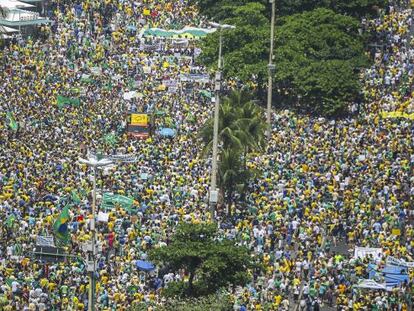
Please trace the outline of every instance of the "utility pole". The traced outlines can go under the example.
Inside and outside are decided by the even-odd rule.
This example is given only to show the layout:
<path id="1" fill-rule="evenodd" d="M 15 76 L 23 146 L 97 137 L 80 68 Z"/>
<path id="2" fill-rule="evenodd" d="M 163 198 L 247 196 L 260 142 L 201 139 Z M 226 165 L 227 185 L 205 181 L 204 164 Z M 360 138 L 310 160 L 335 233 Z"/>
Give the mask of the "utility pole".
<path id="1" fill-rule="evenodd" d="M 111 160 L 106 158 L 102 158 L 98 155 L 99 156 L 93 156 L 88 159 L 79 159 L 79 163 L 85 164 L 92 167 L 94 179 L 93 180 L 92 210 L 92 217 L 90 225 L 91 237 L 91 243 L 86 248 L 88 252 L 87 268 L 87 272 L 89 272 L 89 281 L 88 304 L 88 311 L 95 311 L 95 298 L 96 284 L 95 280 L 96 266 L 97 255 L 96 234 L 95 222 L 96 214 L 96 172 L 98 167 L 104 167 L 113 164 Z"/>
<path id="2" fill-rule="evenodd" d="M 214 222 L 215 214 L 215 206 L 218 200 L 217 181 L 217 168 L 218 146 L 218 137 L 219 119 L 220 99 L 222 72 L 221 73 L 222 67 L 222 29 L 234 29 L 236 26 L 215 23 L 211 23 L 212 26 L 218 29 L 219 33 L 219 46 L 218 67 L 217 71 L 215 75 L 215 102 L 213 134 L 213 146 L 211 180 L 209 199 L 211 218 Z"/>
<path id="3" fill-rule="evenodd" d="M 273 76 L 275 72 L 275 66 L 273 63 L 274 36 L 275 18 L 275 1 L 277 0 L 269 0 L 272 6 L 271 24 L 270 45 L 269 61 L 268 68 L 268 83 L 267 106 L 267 126 L 268 124 L 267 134 L 268 142 L 271 138 L 271 133 L 272 129 L 271 124 L 272 102 L 272 88 Z"/>

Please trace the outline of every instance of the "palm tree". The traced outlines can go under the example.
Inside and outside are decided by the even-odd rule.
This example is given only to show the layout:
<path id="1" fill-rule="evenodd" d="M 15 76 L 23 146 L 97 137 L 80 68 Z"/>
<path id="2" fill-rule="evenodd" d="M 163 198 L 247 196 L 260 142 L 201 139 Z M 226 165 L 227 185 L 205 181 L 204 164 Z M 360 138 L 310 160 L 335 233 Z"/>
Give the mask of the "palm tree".
<path id="1" fill-rule="evenodd" d="M 231 104 L 228 100 L 224 100 L 220 106 L 219 116 L 220 114 L 219 123 L 219 130 L 218 135 L 219 145 L 223 148 L 230 148 L 239 149 L 243 147 L 239 138 L 243 135 L 242 134 L 236 123 L 239 118 L 238 111 L 233 108 Z M 213 138 L 214 118 L 210 118 L 201 130 L 201 137 L 205 144 L 203 155 L 210 151 L 213 143 Z"/>
<path id="2" fill-rule="evenodd" d="M 229 95 L 224 98 L 220 107 L 219 130 L 218 138 L 219 142 L 220 163 L 218 169 L 218 184 L 228 208 L 229 214 L 231 205 L 234 201 L 234 197 L 235 193 L 244 193 L 244 191 L 249 179 L 255 174 L 247 169 L 247 159 L 250 152 L 263 150 L 266 126 L 261 108 L 252 102 L 250 94 L 243 90 L 240 91 L 232 91 Z M 201 130 L 200 135 L 205 145 L 203 152 L 205 156 L 211 149 L 213 141 L 213 130 L 214 118 L 209 118 Z"/>
<path id="3" fill-rule="evenodd" d="M 254 174 L 253 172 L 245 169 L 243 165 L 240 153 L 235 151 L 231 149 L 223 149 L 220 155 L 220 161 L 218 171 L 219 178 L 218 179 L 218 183 L 223 195 L 224 201 L 227 206 L 227 210 L 229 217 L 231 214 L 231 207 L 235 200 L 235 194 L 238 193 L 243 192 L 248 182 Z"/>
<path id="4" fill-rule="evenodd" d="M 247 152 L 256 151 L 260 151 L 264 144 L 264 135 L 266 127 L 265 123 L 262 117 L 262 112 L 260 108 L 251 101 L 251 95 L 245 90 L 233 91 L 227 96 L 223 100 L 220 106 L 219 119 L 219 145 L 224 149 L 240 149 Z M 201 130 L 200 135 L 206 145 L 204 149 L 204 154 L 211 149 L 213 138 L 213 132 L 214 118 L 209 118 Z"/>
<path id="5" fill-rule="evenodd" d="M 262 117 L 263 114 L 261 108 L 256 105 L 253 102 L 249 101 L 242 106 L 239 110 L 239 118 L 236 125 L 242 133 L 239 138 L 243 147 L 244 164 L 246 168 L 247 157 L 249 153 L 254 152 L 259 152 L 263 150 L 265 145 L 265 134 L 267 126 Z"/>

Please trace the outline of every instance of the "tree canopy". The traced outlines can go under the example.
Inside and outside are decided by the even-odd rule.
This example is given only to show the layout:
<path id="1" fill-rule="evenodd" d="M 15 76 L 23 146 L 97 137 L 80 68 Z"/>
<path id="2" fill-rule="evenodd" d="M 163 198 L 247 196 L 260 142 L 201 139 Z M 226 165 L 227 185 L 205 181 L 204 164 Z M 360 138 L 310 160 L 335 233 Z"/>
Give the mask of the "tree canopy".
<path id="1" fill-rule="evenodd" d="M 276 56 L 275 60 L 277 65 L 276 76 L 276 92 L 283 100 L 294 103 L 300 96 L 303 100 L 302 105 L 307 111 L 322 113 L 328 115 L 334 115 L 345 111 L 347 103 L 351 102 L 357 98 L 361 90 L 358 80 L 358 69 L 367 65 L 368 60 L 364 53 L 362 38 L 358 34 L 358 23 L 354 18 L 342 15 L 326 9 L 318 9 L 313 11 L 297 14 L 284 18 L 281 22 L 276 35 Z"/>
<path id="2" fill-rule="evenodd" d="M 167 299 L 164 305 L 155 307 L 157 311 L 204 311 L 208 310 L 221 311 L 228 311 L 233 309 L 233 304 L 231 299 L 229 295 L 220 293 L 201 297 L 197 298 L 177 299 Z M 148 302 L 143 302 L 132 306 L 130 311 L 148 311 Z"/>
<path id="3" fill-rule="evenodd" d="M 277 19 L 275 42 L 275 57 L 274 61 L 276 65 L 275 82 L 273 91 L 278 97 L 278 103 L 291 107 L 295 106 L 305 111 L 329 116 L 342 114 L 347 111 L 348 104 L 354 102 L 360 95 L 359 73 L 362 68 L 368 66 L 369 62 L 364 50 L 364 39 L 359 33 L 360 23 L 356 18 L 337 13 L 332 10 L 324 8 L 317 9 L 283 17 Z M 267 68 L 269 49 L 269 23 L 266 14 L 266 8 L 263 4 L 256 2 L 249 2 L 234 9 L 223 22 L 237 26 L 235 30 L 225 30 L 223 34 L 224 76 L 236 79 L 258 91 L 257 94 L 263 101 L 265 97 L 263 90 L 267 87 Z M 219 33 L 217 32 L 205 38 L 201 60 L 212 69 L 216 69 L 218 51 Z M 329 7 L 331 1 L 309 1 L 291 2 L 309 5 L 310 10 L 312 5 Z M 356 6 L 364 2 L 351 1 L 346 7 Z M 365 1 L 367 7 L 372 5 L 373 1 Z M 342 4 L 335 3 L 335 7 Z"/>
<path id="4" fill-rule="evenodd" d="M 259 3 L 248 3 L 248 4 L 237 7 L 228 16 L 223 22 L 237 27 L 233 30 L 223 30 L 223 49 L 224 61 L 223 72 L 225 77 L 231 77 L 239 79 L 244 82 L 251 81 L 254 74 L 260 82 L 264 82 L 266 75 L 266 67 L 267 63 L 266 58 L 268 54 L 269 46 L 269 34 L 268 19 L 262 14 L 265 10 L 265 6 Z M 203 52 L 200 57 L 201 61 L 212 69 L 216 69 L 219 47 L 218 43 L 220 34 L 218 31 L 206 37 L 203 43 L 202 48 Z"/>
<path id="5" fill-rule="evenodd" d="M 190 297 L 195 297 L 208 295 L 214 293 L 221 288 L 230 285 L 236 286 L 240 285 L 244 285 L 249 281 L 248 269 L 253 267 L 253 262 L 246 248 L 235 246 L 233 241 L 227 240 L 222 240 L 217 238 L 217 227 L 213 224 L 186 224 L 182 223 L 177 229 L 171 243 L 167 246 L 154 249 L 149 254 L 151 260 L 161 263 L 168 267 L 172 271 L 177 271 L 180 269 L 184 269 L 188 276 L 188 282 L 176 282 L 168 285 L 165 293 L 167 296 Z"/>
<path id="6" fill-rule="evenodd" d="M 278 16 L 286 16 L 313 10 L 319 8 L 325 8 L 333 10 L 338 13 L 358 17 L 377 14 L 379 8 L 384 8 L 388 1 L 386 0 L 349 0 L 345 1 L 331 0 L 276 0 L 276 8 Z M 233 14 L 236 8 L 250 3 L 259 3 L 270 9 L 270 5 L 268 0 L 193 0 L 197 3 L 201 13 L 211 19 L 218 21 L 224 20 Z M 265 15 L 269 17 L 270 13 L 268 9 Z"/>

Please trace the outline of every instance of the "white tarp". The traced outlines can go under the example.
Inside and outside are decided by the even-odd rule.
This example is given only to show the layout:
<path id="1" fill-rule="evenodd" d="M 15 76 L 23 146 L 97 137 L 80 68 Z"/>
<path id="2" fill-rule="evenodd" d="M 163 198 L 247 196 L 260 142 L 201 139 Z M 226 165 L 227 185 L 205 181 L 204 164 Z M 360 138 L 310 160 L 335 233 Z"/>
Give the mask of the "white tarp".
<path id="1" fill-rule="evenodd" d="M 368 256 L 368 255 L 372 255 L 372 257 L 376 260 L 380 260 L 382 256 L 383 252 L 381 248 L 377 248 L 359 247 L 355 247 L 354 256 L 354 258 L 364 258 Z"/>
<path id="2" fill-rule="evenodd" d="M 385 284 L 382 284 L 378 283 L 373 280 L 365 279 L 358 283 L 358 284 L 354 286 L 358 288 L 372 289 L 383 290 L 387 290 L 387 288 Z"/>

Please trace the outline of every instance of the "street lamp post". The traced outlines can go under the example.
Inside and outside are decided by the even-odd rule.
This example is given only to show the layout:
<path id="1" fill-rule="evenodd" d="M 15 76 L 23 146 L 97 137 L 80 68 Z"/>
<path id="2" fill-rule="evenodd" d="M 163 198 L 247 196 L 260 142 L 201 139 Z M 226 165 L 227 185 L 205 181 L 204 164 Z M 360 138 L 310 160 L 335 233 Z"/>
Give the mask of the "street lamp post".
<path id="1" fill-rule="evenodd" d="M 91 234 L 91 247 L 87 250 L 89 250 L 88 263 L 88 268 L 87 270 L 90 274 L 89 292 L 88 299 L 88 311 L 95 311 L 95 290 L 96 282 L 95 284 L 96 261 L 96 231 L 95 227 L 96 209 L 96 175 L 97 168 L 107 166 L 113 163 L 111 160 L 105 158 L 101 158 L 94 156 L 90 156 L 89 159 L 79 159 L 79 163 L 88 165 L 93 168 L 93 177 L 94 175 L 93 184 L 92 212 L 92 217 L 90 226 Z"/>
<path id="2" fill-rule="evenodd" d="M 209 202 L 212 221 L 214 221 L 215 211 L 215 205 L 218 201 L 217 180 L 217 168 L 218 146 L 218 137 L 219 119 L 220 97 L 221 87 L 222 71 L 222 43 L 223 39 L 222 34 L 222 29 L 235 29 L 236 27 L 231 25 L 215 23 L 209 23 L 214 27 L 218 29 L 219 33 L 219 46 L 218 67 L 217 71 L 215 75 L 215 106 L 214 115 L 213 138 L 213 148 L 212 163 L 211 180 Z"/>
<path id="3" fill-rule="evenodd" d="M 271 24 L 270 45 L 269 61 L 268 68 L 268 84 L 267 107 L 267 126 L 268 124 L 267 135 L 268 141 L 270 140 L 271 136 L 271 117 L 272 95 L 272 88 L 273 76 L 275 72 L 275 66 L 273 63 L 274 36 L 275 18 L 275 1 L 277 0 L 269 0 L 272 6 Z"/>

